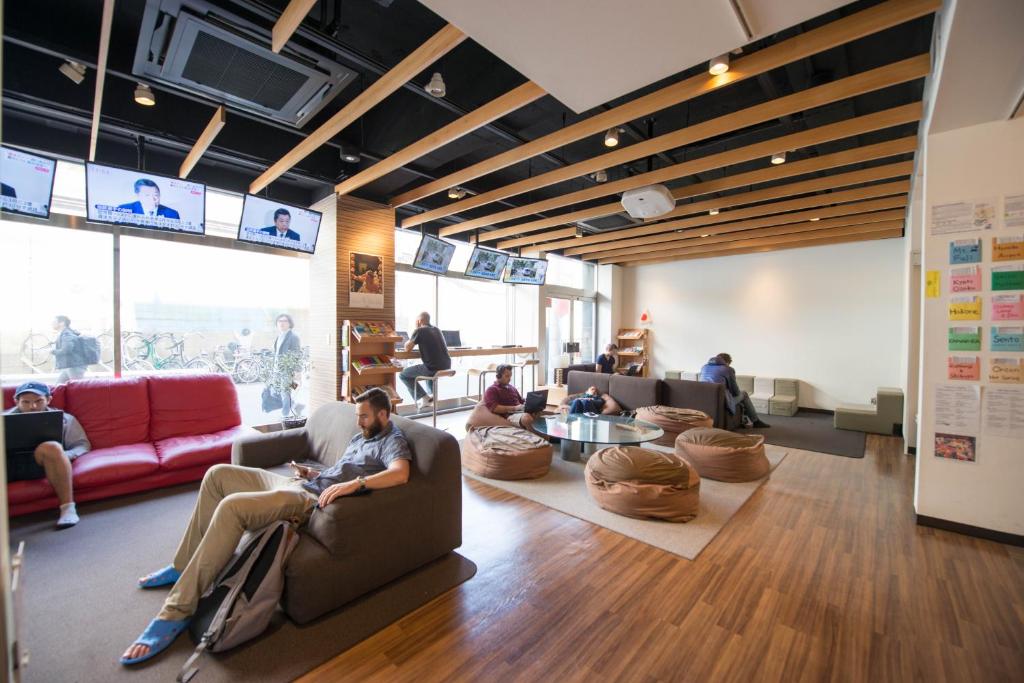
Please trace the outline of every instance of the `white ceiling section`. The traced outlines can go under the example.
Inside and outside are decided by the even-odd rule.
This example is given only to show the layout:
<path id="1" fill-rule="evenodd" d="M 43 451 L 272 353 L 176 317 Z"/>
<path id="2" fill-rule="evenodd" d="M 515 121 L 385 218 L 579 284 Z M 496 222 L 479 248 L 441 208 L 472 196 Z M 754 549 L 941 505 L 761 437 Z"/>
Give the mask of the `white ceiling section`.
<path id="1" fill-rule="evenodd" d="M 756 38 L 769 35 L 843 5 L 848 0 L 636 0 L 629 2 L 618 0 L 421 0 L 421 2 L 578 114 L 750 42 L 733 6 L 738 7 Z"/>

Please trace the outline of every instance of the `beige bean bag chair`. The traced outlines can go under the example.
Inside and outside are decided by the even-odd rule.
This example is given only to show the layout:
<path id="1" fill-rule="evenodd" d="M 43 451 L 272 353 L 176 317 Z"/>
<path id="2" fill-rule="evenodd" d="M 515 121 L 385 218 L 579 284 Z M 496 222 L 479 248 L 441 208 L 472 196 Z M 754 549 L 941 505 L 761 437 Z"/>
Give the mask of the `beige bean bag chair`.
<path id="1" fill-rule="evenodd" d="M 585 471 L 586 486 L 591 496 L 602 508 L 621 515 L 639 518 L 654 518 L 674 522 L 687 522 L 696 517 L 699 503 L 700 478 L 696 470 L 685 460 L 677 455 L 631 446 L 618 446 L 600 449 L 588 459 Z"/>
<path id="2" fill-rule="evenodd" d="M 467 418 L 466 427 L 467 432 L 473 429 L 481 427 L 504 427 L 515 426 L 532 431 L 534 416 L 522 413 L 517 413 L 508 417 L 492 413 L 483 401 L 479 401 Z"/>
<path id="3" fill-rule="evenodd" d="M 619 415 L 622 411 L 621 407 L 610 394 L 605 393 L 601 395 L 605 402 L 601 412 L 602 415 Z M 560 406 L 564 406 L 568 407 L 571 403 L 573 399 L 583 396 L 583 392 L 566 396 L 560 402 Z"/>
<path id="4" fill-rule="evenodd" d="M 686 459 L 695 467 L 701 477 L 726 482 L 744 482 L 760 479 L 769 473 L 770 465 L 765 454 L 763 435 L 743 435 L 715 428 L 698 428 L 681 433 L 675 441 L 676 454 Z"/>
<path id="5" fill-rule="evenodd" d="M 553 452 L 552 446 L 544 439 L 530 432 L 507 424 L 504 426 L 480 427 L 469 431 L 462 445 L 462 463 L 465 468 L 482 477 L 505 480 L 531 479 L 543 476 L 549 471 Z"/>
<path id="6" fill-rule="evenodd" d="M 694 428 L 713 427 L 713 419 L 704 412 L 697 410 L 656 405 L 637 409 L 636 414 L 637 419 L 652 423 L 662 428 L 665 433 L 662 437 L 653 441 L 653 443 L 668 446 L 673 446 L 679 434 Z"/>

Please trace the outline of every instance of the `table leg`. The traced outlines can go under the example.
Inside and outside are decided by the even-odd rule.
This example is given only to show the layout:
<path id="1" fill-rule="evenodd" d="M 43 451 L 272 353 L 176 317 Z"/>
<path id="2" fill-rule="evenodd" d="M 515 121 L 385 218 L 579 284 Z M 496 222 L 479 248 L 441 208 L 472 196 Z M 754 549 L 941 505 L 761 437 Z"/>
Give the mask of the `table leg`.
<path id="1" fill-rule="evenodd" d="M 580 461 L 581 450 L 579 441 L 578 442 L 562 438 L 560 446 L 560 455 L 563 460 L 568 461 L 576 462 Z"/>

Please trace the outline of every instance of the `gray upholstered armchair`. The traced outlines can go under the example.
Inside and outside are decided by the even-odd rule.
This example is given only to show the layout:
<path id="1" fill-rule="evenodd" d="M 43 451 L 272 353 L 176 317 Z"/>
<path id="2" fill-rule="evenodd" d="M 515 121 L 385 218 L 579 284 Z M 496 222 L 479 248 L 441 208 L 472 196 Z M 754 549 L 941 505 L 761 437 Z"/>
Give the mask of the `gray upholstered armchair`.
<path id="1" fill-rule="evenodd" d="M 414 456 L 408 484 L 334 502 L 323 510 L 315 509 L 286 568 L 286 584 L 282 605 L 291 619 L 303 624 L 355 599 L 461 546 L 461 472 L 459 444 L 451 434 L 393 415 L 392 420 L 405 433 Z M 328 467 L 338 461 L 357 428 L 354 404 L 331 403 L 316 410 L 303 428 L 242 438 L 233 445 L 232 463 L 269 469 L 291 461 L 316 461 Z"/>

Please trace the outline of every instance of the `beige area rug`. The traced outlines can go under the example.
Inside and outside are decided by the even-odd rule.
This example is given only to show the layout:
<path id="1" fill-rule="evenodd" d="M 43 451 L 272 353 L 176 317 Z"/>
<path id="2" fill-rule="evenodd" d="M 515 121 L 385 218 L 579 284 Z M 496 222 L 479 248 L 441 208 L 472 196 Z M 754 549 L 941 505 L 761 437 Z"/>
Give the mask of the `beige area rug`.
<path id="1" fill-rule="evenodd" d="M 522 481 L 503 481 L 484 478 L 462 469 L 466 476 L 640 541 L 688 559 L 694 559 L 714 538 L 729 520 L 770 476 L 755 481 L 742 483 L 726 483 L 705 479 L 701 481 L 699 515 L 688 523 L 673 523 L 655 520 L 634 519 L 609 512 L 599 507 L 587 492 L 584 477 L 585 462 L 568 462 L 561 459 L 556 447 L 551 469 L 544 478 Z M 766 444 L 766 455 L 773 471 L 787 455 L 786 449 Z M 656 445 L 647 447 L 673 453 L 671 448 Z"/>

